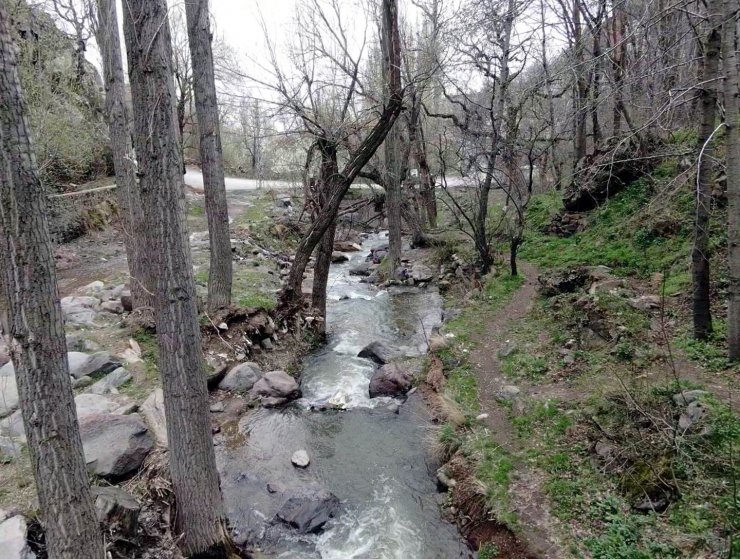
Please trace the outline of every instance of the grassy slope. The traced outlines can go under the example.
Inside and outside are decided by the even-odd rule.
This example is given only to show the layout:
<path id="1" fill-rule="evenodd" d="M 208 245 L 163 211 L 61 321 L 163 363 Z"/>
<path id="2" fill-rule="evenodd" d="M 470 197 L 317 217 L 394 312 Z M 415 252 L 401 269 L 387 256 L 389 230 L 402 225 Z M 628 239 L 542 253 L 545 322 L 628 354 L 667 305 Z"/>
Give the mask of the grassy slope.
<path id="1" fill-rule="evenodd" d="M 680 387 L 704 387 L 702 380 L 718 378 L 730 387 L 739 371 L 724 359 L 722 308 L 718 304 L 715 338 L 706 343 L 690 340 L 687 306 L 692 210 L 691 185 L 677 181 L 674 161 L 666 161 L 651 178 L 640 180 L 588 217 L 588 229 L 567 239 L 544 235 L 540 230 L 561 207 L 557 195 L 538 196 L 531 201 L 523 258 L 539 265 L 542 270 L 580 265 L 608 265 L 631 285 L 645 286 L 655 273 L 665 274 L 664 293 L 669 296 L 662 330 L 655 333 L 655 316 L 628 306 L 623 296 L 606 294 L 593 298 L 592 307 L 621 333 L 617 341 L 597 347 L 576 346 L 571 358 L 564 359 L 563 348 L 582 334 L 583 312 L 574 305 L 581 294 L 542 299 L 509 336 L 521 349 L 502 361 L 502 372 L 527 393 L 562 385 L 555 398 L 528 398 L 523 410 L 509 412 L 522 451 L 513 457 L 485 437 L 474 417 L 478 410 L 477 389 L 465 356 L 470 332 L 485 323 L 485 317 L 501 307 L 516 286 L 509 277 L 493 278 L 486 287 L 496 295 L 491 300 L 479 299 L 447 327 L 460 342 L 441 355 L 450 378 L 446 390 L 467 416 L 461 429 L 447 424 L 439 435 L 448 452 L 460 448 L 476 459 L 478 477 L 498 518 L 516 530 L 517 520 L 507 509 L 507 491 L 519 463 L 541 473 L 552 513 L 562 521 L 563 535 L 571 556 L 610 559 L 641 559 L 667 557 L 728 557 L 730 547 L 740 557 L 740 505 L 737 492 L 740 439 L 740 420 L 717 395 L 707 397 L 709 435 L 673 437 L 673 428 L 681 409 L 670 398 Z M 712 236 L 715 253 L 715 284 L 720 298 L 725 279 L 721 261 L 725 240 L 721 210 L 713 218 Z M 665 513 L 636 514 L 632 508 L 646 493 L 670 492 L 672 502 Z M 617 448 L 619 467 L 607 472 L 594 456 L 594 443 L 605 440 Z M 693 362 L 692 381 L 682 379 L 680 366 L 675 374 L 671 358 L 678 352 Z"/>

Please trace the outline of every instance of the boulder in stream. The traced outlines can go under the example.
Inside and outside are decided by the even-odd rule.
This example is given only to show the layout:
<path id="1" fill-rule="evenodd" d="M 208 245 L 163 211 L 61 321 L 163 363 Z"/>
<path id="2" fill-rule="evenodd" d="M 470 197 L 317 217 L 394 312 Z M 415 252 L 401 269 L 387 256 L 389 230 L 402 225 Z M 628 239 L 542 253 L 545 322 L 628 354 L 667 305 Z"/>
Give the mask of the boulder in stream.
<path id="1" fill-rule="evenodd" d="M 281 405 L 298 398 L 302 395 L 298 384 L 294 378 L 284 371 L 277 370 L 265 373 L 254 385 L 251 391 L 252 396 L 260 399 L 264 407 L 273 407 Z"/>
<path id="2" fill-rule="evenodd" d="M 330 492 L 323 490 L 318 490 L 314 495 L 292 497 L 281 507 L 276 516 L 280 521 L 284 522 L 302 533 L 315 533 L 321 530 L 325 523 L 334 516 L 339 506 L 339 499 Z"/>
<path id="3" fill-rule="evenodd" d="M 358 357 L 369 359 L 380 365 L 384 365 L 390 361 L 395 356 L 391 350 L 381 342 L 375 341 L 365 346 L 358 354 Z"/>
<path id="4" fill-rule="evenodd" d="M 306 450 L 301 449 L 294 452 L 292 456 L 291 461 L 294 466 L 298 468 L 306 468 L 310 463 L 310 458 Z"/>
<path id="5" fill-rule="evenodd" d="M 379 368 L 373 375 L 370 381 L 369 390 L 370 399 L 381 396 L 398 396 L 406 393 L 411 389 L 413 374 L 396 363 L 390 363 Z"/>
<path id="6" fill-rule="evenodd" d="M 256 363 L 250 362 L 246 362 L 237 365 L 231 369 L 229 371 L 224 378 L 218 385 L 219 389 L 234 392 L 247 392 L 252 389 L 255 384 L 262 375 L 262 371 Z"/>

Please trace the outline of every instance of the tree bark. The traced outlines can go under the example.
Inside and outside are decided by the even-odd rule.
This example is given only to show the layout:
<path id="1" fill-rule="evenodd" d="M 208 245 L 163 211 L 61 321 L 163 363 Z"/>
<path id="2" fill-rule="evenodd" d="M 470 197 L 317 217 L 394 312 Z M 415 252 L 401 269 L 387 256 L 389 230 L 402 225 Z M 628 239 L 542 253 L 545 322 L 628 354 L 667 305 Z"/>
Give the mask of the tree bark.
<path id="1" fill-rule="evenodd" d="M 390 73 L 390 97 L 374 127 L 358 148 L 351 154 L 348 162 L 330 185 L 326 205 L 322 207 L 299 243 L 287 281 L 279 296 L 279 312 L 285 316 L 293 314 L 297 309 L 302 297 L 301 288 L 304 272 L 313 251 L 327 230 L 335 221 L 341 201 L 354 180 L 372 157 L 387 135 L 402 110 L 403 94 L 401 84 L 400 67 L 394 64 Z M 385 30 L 392 35 L 391 48 L 393 52 L 391 59 L 400 60 L 400 38 L 398 27 L 397 0 L 382 0 L 383 17 L 393 24 Z"/>
<path id="2" fill-rule="evenodd" d="M 211 433 L 206 382 L 203 364 L 188 232 L 185 223 L 185 201 L 175 103 L 170 32 L 166 0 L 128 0 L 124 5 L 124 34 L 126 40 L 134 115 L 134 141 L 139 159 L 139 173 L 145 218 L 147 248 L 152 255 L 158 273 L 155 296 L 155 311 L 159 353 L 159 369 L 163 387 L 169 449 L 170 472 L 176 504 L 174 527 L 179 547 L 186 557 L 227 558 L 231 551 L 231 544 L 225 529 L 224 511 Z"/>
<path id="3" fill-rule="evenodd" d="M 231 299 L 232 277 L 232 258 L 229 229 L 229 220 L 225 185 L 223 155 L 219 122 L 209 18 L 209 0 L 188 0 L 185 5 L 190 50 L 191 54 L 195 105 L 198 122 L 200 158 L 204 182 L 205 206 L 209 230 L 210 264 L 208 284 L 208 308 L 213 310 L 230 305 Z"/>
<path id="4" fill-rule="evenodd" d="M 66 342 L 57 288 L 55 266 L 47 218 L 46 193 L 41 184 L 30 134 L 26 103 L 21 88 L 14 46 L 11 39 L 9 18 L 4 6 L 0 4 L 0 188 L 0 321 L 8 339 L 36 486 L 49 556 L 55 559 L 104 559 L 105 551 L 91 496 L 66 355 Z"/>
<path id="5" fill-rule="evenodd" d="M 711 137 L 715 127 L 717 99 L 716 82 L 719 70 L 719 57 L 721 45 L 720 23 L 715 14 L 709 14 L 711 28 L 704 45 L 704 54 L 702 67 L 698 81 L 703 84 L 701 92 L 702 114 L 697 137 L 698 162 L 694 240 L 692 251 L 693 305 L 693 316 L 694 336 L 698 339 L 707 339 L 712 332 L 712 321 L 710 303 L 710 286 L 709 219 L 710 213 L 713 145 Z"/>
<path id="6" fill-rule="evenodd" d="M 98 22 L 96 36 L 102 59 L 106 97 L 105 110 L 108 122 L 121 219 L 121 226 L 130 274 L 130 287 L 134 307 L 153 307 L 153 280 L 151 276 L 153 268 L 148 261 L 147 251 L 140 248 L 143 231 L 143 211 L 141 205 L 138 181 L 136 177 L 136 159 L 131 139 L 131 118 L 127 103 L 116 4 L 115 0 L 97 0 L 98 14 Z"/>
<path id="7" fill-rule="evenodd" d="M 723 57 L 724 83 L 725 122 L 727 130 L 726 151 L 727 196 L 728 200 L 728 262 L 729 266 L 728 311 L 728 340 L 729 358 L 733 360 L 740 359 L 740 189 L 740 77 L 737 64 L 737 21 L 739 9 L 737 0 L 724 0 L 722 52 Z"/>
<path id="8" fill-rule="evenodd" d="M 396 269 L 400 266 L 402 246 L 401 189 L 400 156 L 399 152 L 400 142 L 398 126 L 392 125 L 384 141 L 385 169 L 385 202 L 389 233 L 389 249 L 385 264 L 387 273 L 389 278 L 395 278 Z M 394 37 L 394 30 L 398 34 L 397 22 L 394 26 L 393 14 L 386 10 L 382 11 L 382 39 L 381 44 L 384 61 L 383 68 L 384 90 L 386 101 L 393 95 L 392 73 L 396 67 L 400 71 L 400 49 L 394 49 L 392 43 L 400 40 L 398 36 Z"/>

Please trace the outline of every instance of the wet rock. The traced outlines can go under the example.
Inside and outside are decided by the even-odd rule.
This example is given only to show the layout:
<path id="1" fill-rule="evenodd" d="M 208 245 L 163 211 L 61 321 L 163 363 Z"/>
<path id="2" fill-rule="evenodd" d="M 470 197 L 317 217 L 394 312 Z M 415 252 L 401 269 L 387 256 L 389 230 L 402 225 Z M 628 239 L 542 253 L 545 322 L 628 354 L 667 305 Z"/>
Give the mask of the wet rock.
<path id="1" fill-rule="evenodd" d="M 294 452 L 291 458 L 291 461 L 294 466 L 300 468 L 306 468 L 310 463 L 310 459 L 308 454 L 306 450 L 301 449 Z"/>
<path id="2" fill-rule="evenodd" d="M 686 390 L 676 394 L 672 397 L 674 402 L 677 406 L 688 405 L 709 395 L 709 392 L 702 390 Z"/>
<path id="3" fill-rule="evenodd" d="M 90 473 L 104 477 L 119 478 L 133 473 L 140 468 L 145 459 L 154 446 L 154 442 L 146 426 L 137 414 L 127 415 L 93 414 L 80 419 L 80 433 L 87 466 Z"/>
<path id="4" fill-rule="evenodd" d="M 363 277 L 369 276 L 372 270 L 370 263 L 365 262 L 357 265 L 349 270 L 349 275 L 352 276 L 365 276 Z"/>
<path id="5" fill-rule="evenodd" d="M 434 278 L 434 273 L 432 269 L 425 265 L 420 263 L 416 263 L 412 266 L 411 273 L 411 278 L 416 282 L 428 282 Z"/>
<path id="6" fill-rule="evenodd" d="M 98 519 L 114 535 L 125 539 L 129 539 L 136 535 L 141 507 L 134 496 L 115 486 L 106 487 L 91 487 Z"/>
<path id="7" fill-rule="evenodd" d="M 335 241 L 334 246 L 334 251 L 345 252 L 354 252 L 361 251 L 362 247 L 358 244 L 347 241 Z"/>
<path id="8" fill-rule="evenodd" d="M 278 406 L 300 397 L 301 392 L 296 380 L 284 371 L 277 370 L 265 373 L 254 385 L 250 393 L 253 397 L 261 399 L 263 406 L 268 407 L 273 407 Z"/>
<path id="9" fill-rule="evenodd" d="M 413 375 L 396 363 L 391 363 L 382 366 L 374 373 L 370 381 L 369 390 L 370 399 L 381 396 L 397 396 L 406 393 L 411 387 Z"/>
<path id="10" fill-rule="evenodd" d="M 261 369 L 255 362 L 246 362 L 235 366 L 230 370 L 219 384 L 219 389 L 234 392 L 248 392 L 263 374 Z"/>
<path id="11" fill-rule="evenodd" d="M 686 408 L 684 412 L 680 415 L 678 425 L 680 430 L 685 432 L 693 429 L 700 420 L 706 415 L 707 411 L 705 405 L 700 401 L 692 401 Z"/>
<path id="12" fill-rule="evenodd" d="M 511 402 L 516 399 L 519 395 L 521 391 L 519 388 L 513 385 L 506 385 L 500 390 L 496 393 L 496 397 L 499 401 L 504 402 Z"/>
<path id="13" fill-rule="evenodd" d="M 15 515 L 3 520 L 0 524 L 0 556 L 4 559 L 35 559 L 36 555 L 31 550 L 27 541 L 28 524 L 24 516 L 20 515 Z"/>
<path id="14" fill-rule="evenodd" d="M 333 252 L 331 256 L 331 262 L 334 263 L 342 263 L 348 261 L 349 259 L 346 255 L 340 252 Z"/>
<path id="15" fill-rule="evenodd" d="M 93 394 L 114 394 L 118 393 L 118 388 L 132 379 L 131 375 L 124 367 L 119 367 L 91 386 L 88 391 Z M 86 379 L 91 377 L 82 377 Z"/>
<path id="16" fill-rule="evenodd" d="M 85 353 L 77 352 L 68 352 L 69 369 L 70 375 L 76 378 L 80 378 L 88 375 L 107 374 L 121 366 L 121 363 L 111 358 L 111 355 L 107 352 L 98 352 L 90 355 Z"/>
<path id="17" fill-rule="evenodd" d="M 165 412 L 164 407 L 164 398 L 162 388 L 157 388 L 148 396 L 141 406 L 141 413 L 156 441 L 160 445 L 166 447 L 168 443 Z"/>
<path id="18" fill-rule="evenodd" d="M 329 492 L 322 490 L 313 495 L 307 496 L 292 497 L 281 507 L 276 516 L 280 521 L 284 522 L 302 533 L 315 533 L 321 530 L 325 523 L 336 514 L 339 504 L 338 498 Z"/>
<path id="19" fill-rule="evenodd" d="M 395 355 L 390 349 L 381 342 L 375 341 L 366 346 L 358 353 L 358 357 L 369 359 L 380 365 L 384 365 L 390 361 Z"/>

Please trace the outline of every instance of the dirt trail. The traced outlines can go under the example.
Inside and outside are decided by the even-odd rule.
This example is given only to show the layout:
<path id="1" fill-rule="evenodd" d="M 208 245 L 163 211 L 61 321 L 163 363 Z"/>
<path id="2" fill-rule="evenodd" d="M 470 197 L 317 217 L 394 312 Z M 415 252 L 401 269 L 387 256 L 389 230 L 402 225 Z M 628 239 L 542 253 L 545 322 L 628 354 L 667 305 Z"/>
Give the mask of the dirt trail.
<path id="1" fill-rule="evenodd" d="M 525 280 L 520 289 L 515 292 L 508 304 L 492 315 L 482 330 L 482 334 L 473 337 L 475 349 L 471 350 L 469 358 L 475 374 L 478 387 L 481 412 L 488 415 L 484 422 L 497 444 L 514 455 L 523 447 L 510 419 L 510 409 L 496 398 L 503 387 L 513 383 L 503 375 L 498 354 L 507 344 L 510 333 L 517 322 L 523 319 L 532 308 L 537 296 L 537 285 L 538 269 L 531 264 L 521 263 L 520 268 Z M 530 551 L 544 559 L 555 559 L 562 556 L 555 528 L 557 521 L 548 513 L 547 502 L 542 485 L 543 481 L 537 473 L 528 469 L 525 464 L 517 461 L 517 473 L 508 492 L 512 511 L 520 521 L 520 528 L 516 533 L 527 545 Z M 539 387 L 516 384 L 521 391 L 520 398 L 567 397 L 567 394 L 555 394 L 550 392 L 563 390 L 560 386 Z"/>

